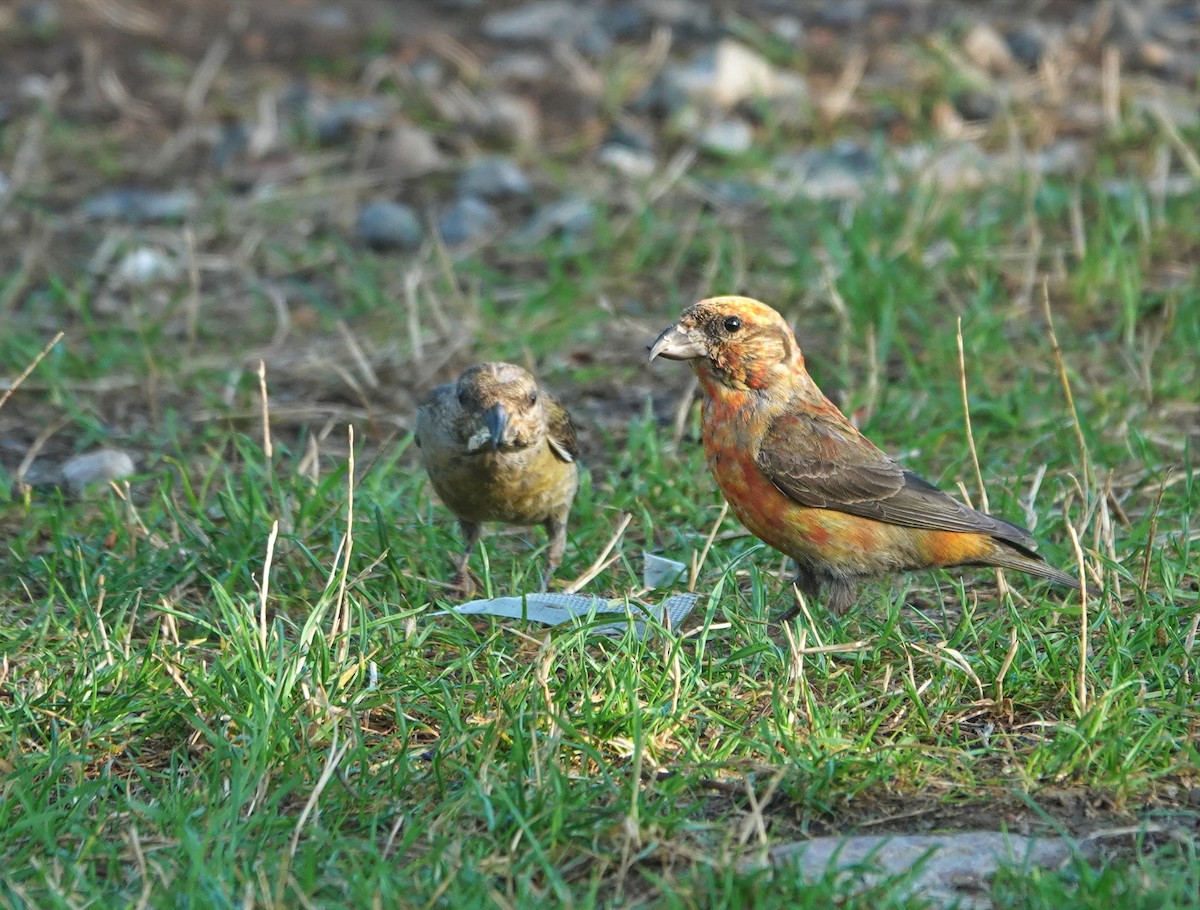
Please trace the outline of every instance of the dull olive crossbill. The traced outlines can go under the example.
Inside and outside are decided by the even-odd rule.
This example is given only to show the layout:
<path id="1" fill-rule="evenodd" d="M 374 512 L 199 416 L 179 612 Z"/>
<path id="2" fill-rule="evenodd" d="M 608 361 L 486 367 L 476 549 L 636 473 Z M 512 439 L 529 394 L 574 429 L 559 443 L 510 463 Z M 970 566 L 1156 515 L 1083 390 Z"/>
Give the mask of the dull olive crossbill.
<path id="1" fill-rule="evenodd" d="M 486 362 L 467 368 L 454 383 L 437 387 L 417 411 L 415 435 L 424 466 L 441 501 L 458 517 L 466 547 L 456 566 L 454 586 L 468 592 L 472 587 L 466 567 L 485 521 L 520 525 L 543 525 L 550 541 L 543 583 L 544 588 L 564 555 L 568 516 L 578 483 L 576 430 L 568 412 L 554 396 L 541 387 L 527 371 L 510 363 Z"/>
<path id="2" fill-rule="evenodd" d="M 736 295 L 704 300 L 688 308 L 677 322 L 664 330 L 650 348 L 650 357 L 689 361 L 703 389 L 702 441 L 710 469 L 736 517 L 755 535 L 797 562 L 796 586 L 808 597 L 821 597 L 831 611 L 841 614 L 854 602 L 857 583 L 864 578 L 897 571 L 973 565 L 1010 568 L 1078 589 L 1078 580 L 1046 563 L 1035 551 L 1035 541 L 1025 528 L 963 505 L 902 466 L 866 439 L 820 390 L 808 374 L 792 330 L 778 312 L 757 301 Z"/>

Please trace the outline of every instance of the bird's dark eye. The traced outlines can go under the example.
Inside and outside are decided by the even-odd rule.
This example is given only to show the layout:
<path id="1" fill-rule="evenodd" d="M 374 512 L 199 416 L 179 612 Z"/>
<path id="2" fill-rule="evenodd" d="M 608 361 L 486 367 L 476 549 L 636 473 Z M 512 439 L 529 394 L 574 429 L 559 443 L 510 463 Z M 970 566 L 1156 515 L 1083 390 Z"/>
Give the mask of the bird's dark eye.
<path id="1" fill-rule="evenodd" d="M 466 390 L 462 388 L 458 388 L 456 396 L 459 404 L 465 407 L 467 403 L 467 399 Z"/>
<path id="2" fill-rule="evenodd" d="M 530 392 L 529 396 L 529 400 L 530 404 L 535 404 L 538 399 L 538 391 L 536 388 Z"/>
<path id="3" fill-rule="evenodd" d="M 730 333 L 738 331 L 741 327 L 742 323 L 739 317 L 735 316 L 730 316 L 725 319 L 723 324 L 726 331 L 730 332 Z"/>

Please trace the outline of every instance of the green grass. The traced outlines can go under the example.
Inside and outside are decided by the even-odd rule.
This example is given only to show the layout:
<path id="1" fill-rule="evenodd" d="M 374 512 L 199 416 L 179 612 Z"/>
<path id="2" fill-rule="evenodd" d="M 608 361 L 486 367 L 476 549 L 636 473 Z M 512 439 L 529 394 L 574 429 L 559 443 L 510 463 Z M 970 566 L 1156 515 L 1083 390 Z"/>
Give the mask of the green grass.
<path id="1" fill-rule="evenodd" d="M 1090 178 L 956 194 L 911 189 L 851 206 L 777 202 L 737 222 L 674 195 L 626 219 L 612 212 L 586 246 L 499 247 L 442 267 L 429 258 L 419 328 L 429 357 L 456 324 L 488 329 L 428 377 L 413 359 L 401 268 L 328 235 L 276 232 L 254 265 L 299 287 L 306 313 L 282 349 L 266 347 L 276 329 L 269 301 L 204 290 L 194 350 L 180 332 L 185 290 L 113 311 L 92 307 L 98 292 L 66 271 L 38 283 L 0 343 L 0 364 L 30 363 L 55 325 L 68 334 L 5 407 L 35 420 L 68 416 L 72 449 L 117 443 L 146 455 L 136 480 L 77 499 L 0 480 L 1 902 L 14 906 L 534 906 L 921 907 L 891 882 L 862 893 L 833 878 L 811 884 L 739 865 L 762 847 L 827 833 L 1004 827 L 1085 835 L 1096 828 L 1143 827 L 1103 861 L 997 880 L 992 897 L 1003 907 L 1194 906 L 1200 872 L 1195 850 L 1199 684 L 1194 643 L 1198 590 L 1196 438 L 1200 297 L 1194 274 L 1169 281 L 1200 249 L 1200 199 L 1112 195 Z M 736 290 L 775 302 L 792 320 L 818 382 L 862 420 L 864 432 L 930 479 L 978 498 L 964 425 L 955 333 L 961 319 L 972 429 L 992 511 L 1033 526 L 1051 563 L 1073 568 L 1069 523 L 1104 580 L 1104 597 L 1089 601 L 1086 654 L 1080 654 L 1080 603 L 1015 574 L 1001 598 L 988 571 L 909 576 L 867 586 L 856 609 L 839 621 L 815 606 L 794 628 L 808 646 L 863 643 L 836 653 L 802 653 L 771 620 L 791 601 L 780 559 L 726 518 L 697 577 L 702 599 L 688 632 L 604 639 L 576 629 L 425 615 L 441 607 L 458 532 L 419 474 L 406 430 L 414 398 L 476 357 L 528 360 L 582 415 L 589 454 L 561 579 L 582 574 L 628 512 L 619 560 L 586 589 L 614 597 L 638 591 L 642 548 L 687 562 L 700 551 L 722 510 L 699 449 L 694 412 L 675 446 L 672 423 L 683 367 L 641 364 L 641 346 L 698 294 Z M 539 574 L 541 532 L 490 534 L 471 563 L 490 594 L 531 590 Z M 1021 302 L 1030 230 L 1035 227 L 1065 368 L 1087 452 L 1082 455 L 1041 310 L 1040 284 Z M 333 364 L 354 368 L 336 337 L 339 319 L 367 350 L 379 383 L 349 387 Z M 266 357 L 276 439 L 268 457 L 258 430 L 257 357 Z M 1068 220 L 1072 197 L 1082 208 L 1085 247 L 1076 249 Z M 355 423 L 353 495 L 345 425 Z M 128 381 L 104 392 L 88 384 L 100 376 Z"/>

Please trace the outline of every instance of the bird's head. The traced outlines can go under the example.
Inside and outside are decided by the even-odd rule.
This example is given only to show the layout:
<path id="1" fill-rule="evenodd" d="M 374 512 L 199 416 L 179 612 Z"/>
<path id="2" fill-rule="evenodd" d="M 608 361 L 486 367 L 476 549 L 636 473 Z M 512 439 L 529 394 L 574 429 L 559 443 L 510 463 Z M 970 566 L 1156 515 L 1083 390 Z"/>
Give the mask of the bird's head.
<path id="1" fill-rule="evenodd" d="M 547 418 L 534 377 L 520 366 L 501 362 L 485 362 L 469 368 L 460 375 L 455 387 L 459 410 L 459 428 L 467 443 L 467 450 L 473 453 L 524 448 L 542 439 L 546 433 Z"/>
<path id="2" fill-rule="evenodd" d="M 788 381 L 796 374 L 796 366 L 803 366 L 803 359 L 791 328 L 777 311 L 753 299 L 739 296 L 720 296 L 701 301 L 688 308 L 677 322 L 664 330 L 650 348 L 650 361 L 660 356 L 669 359 L 690 361 L 701 381 L 712 391 L 717 385 L 738 390 L 764 390 Z"/>

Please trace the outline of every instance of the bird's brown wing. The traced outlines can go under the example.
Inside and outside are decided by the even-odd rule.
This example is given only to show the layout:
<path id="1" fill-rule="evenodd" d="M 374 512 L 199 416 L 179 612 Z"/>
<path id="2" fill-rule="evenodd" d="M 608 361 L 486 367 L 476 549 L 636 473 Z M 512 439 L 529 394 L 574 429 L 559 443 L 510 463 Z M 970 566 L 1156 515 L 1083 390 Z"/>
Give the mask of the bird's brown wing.
<path id="1" fill-rule="evenodd" d="M 904 468 L 855 431 L 838 416 L 825 414 L 790 413 L 775 419 L 769 428 L 755 462 L 780 490 L 801 505 L 834 510 L 905 527 L 988 534 L 1031 552 L 1036 542 L 1022 527 L 969 508 Z"/>
<path id="2" fill-rule="evenodd" d="M 569 413 L 559 400 L 542 388 L 539 393 L 544 403 L 547 419 L 549 444 L 558 457 L 567 462 L 574 462 L 579 454 L 578 436 L 576 427 Z"/>

